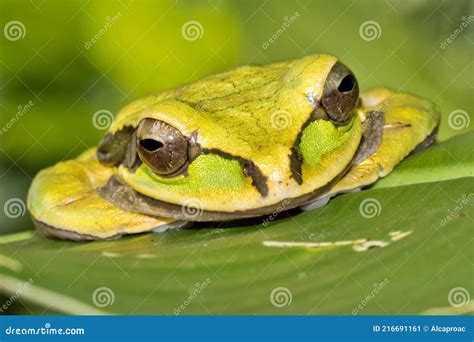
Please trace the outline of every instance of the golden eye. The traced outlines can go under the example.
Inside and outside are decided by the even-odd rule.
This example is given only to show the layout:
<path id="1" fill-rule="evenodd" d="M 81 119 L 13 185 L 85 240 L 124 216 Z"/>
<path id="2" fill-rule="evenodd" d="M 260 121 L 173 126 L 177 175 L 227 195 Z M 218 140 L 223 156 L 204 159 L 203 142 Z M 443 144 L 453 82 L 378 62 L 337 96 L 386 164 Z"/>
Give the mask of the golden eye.
<path id="1" fill-rule="evenodd" d="M 323 93 L 322 104 L 329 118 L 337 125 L 343 125 L 348 123 L 354 114 L 354 109 L 358 101 L 359 95 L 359 90 L 357 80 L 353 74 L 344 64 L 337 62 L 331 70 L 326 80 Z"/>
<path id="2" fill-rule="evenodd" d="M 178 129 L 162 121 L 149 118 L 141 120 L 137 130 L 137 149 L 141 160 L 148 165 L 152 171 L 159 175 L 169 175 L 174 173 L 181 169 L 186 163 L 188 159 L 188 144 L 185 138 Z"/>

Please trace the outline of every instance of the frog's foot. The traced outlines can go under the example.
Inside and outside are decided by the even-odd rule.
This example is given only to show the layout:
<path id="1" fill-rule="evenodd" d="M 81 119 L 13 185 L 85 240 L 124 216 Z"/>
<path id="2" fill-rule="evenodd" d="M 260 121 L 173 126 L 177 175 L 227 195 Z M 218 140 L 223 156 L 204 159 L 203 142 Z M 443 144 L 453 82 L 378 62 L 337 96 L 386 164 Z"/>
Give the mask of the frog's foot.
<path id="1" fill-rule="evenodd" d="M 129 234 L 134 234 L 149 231 L 183 227 L 187 222 L 135 213 L 125 211 L 113 205 L 101 197 L 96 189 L 106 184 L 107 180 L 114 174 L 116 169 L 104 166 L 96 160 L 94 151 L 88 151 L 77 159 L 59 163 L 54 166 L 40 172 L 34 179 L 28 195 L 28 207 L 37 228 L 60 239 L 64 239 L 80 241 L 89 240 L 114 239 Z"/>
<path id="2" fill-rule="evenodd" d="M 352 167 L 329 191 L 311 199 L 300 209 L 307 210 L 317 208 L 325 205 L 330 199 L 338 194 L 360 189 L 375 182 L 380 178 L 389 174 L 398 163 L 411 153 L 415 153 L 425 149 L 434 143 L 439 125 L 440 115 L 438 108 L 430 101 L 405 93 L 395 92 L 385 88 L 375 88 L 361 95 L 363 105 L 359 113 L 362 119 L 364 130 L 362 139 Z"/>

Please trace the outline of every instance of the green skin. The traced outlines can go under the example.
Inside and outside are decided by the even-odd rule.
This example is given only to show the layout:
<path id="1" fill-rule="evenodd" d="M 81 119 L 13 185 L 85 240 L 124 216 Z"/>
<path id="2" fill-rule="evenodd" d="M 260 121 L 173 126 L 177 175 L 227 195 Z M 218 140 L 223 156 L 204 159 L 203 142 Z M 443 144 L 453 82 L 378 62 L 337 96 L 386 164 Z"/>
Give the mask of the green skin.
<path id="1" fill-rule="evenodd" d="M 113 204 L 122 214 L 133 213 L 135 222 L 142 228 L 129 232 L 115 222 L 106 227 L 98 235 L 93 223 L 84 230 L 79 222 L 66 223 L 57 221 L 58 211 L 72 200 L 70 193 L 57 196 L 57 192 L 65 192 L 54 182 L 61 173 L 50 167 L 36 178 L 31 187 L 28 202 L 30 211 L 40 227 L 60 238 L 78 239 L 111 238 L 135 232 L 146 231 L 174 220 L 199 221 L 221 220 L 268 215 L 283 203 L 285 210 L 370 184 L 389 173 L 395 165 L 424 141 L 432 142 L 432 135 L 439 123 L 439 111 L 430 101 L 407 94 L 380 88 L 365 93 L 346 115 L 336 117 L 322 99 L 325 95 L 338 59 L 327 55 L 313 55 L 296 60 L 261 66 L 246 66 L 205 78 L 197 82 L 134 101 L 119 112 L 108 133 L 108 138 L 112 140 L 108 152 L 124 151 L 138 160 L 132 145 L 137 126 L 146 118 L 158 120 L 177 129 L 191 146 L 186 164 L 172 175 L 158 175 L 146 160 L 131 165 L 121 157 L 102 161 L 102 166 L 91 156 L 82 159 L 83 163 L 95 163 L 107 173 L 107 180 L 119 180 L 106 186 L 106 181 L 94 182 L 93 174 L 88 175 L 90 183 L 89 190 L 108 205 Z M 382 113 L 376 124 L 367 119 L 375 110 Z M 142 226 L 140 221 L 151 216 L 162 220 Z M 61 199 L 53 203 L 52 197 Z M 124 192 L 131 196 L 120 196 Z M 49 210 L 54 205 L 56 211 Z"/>

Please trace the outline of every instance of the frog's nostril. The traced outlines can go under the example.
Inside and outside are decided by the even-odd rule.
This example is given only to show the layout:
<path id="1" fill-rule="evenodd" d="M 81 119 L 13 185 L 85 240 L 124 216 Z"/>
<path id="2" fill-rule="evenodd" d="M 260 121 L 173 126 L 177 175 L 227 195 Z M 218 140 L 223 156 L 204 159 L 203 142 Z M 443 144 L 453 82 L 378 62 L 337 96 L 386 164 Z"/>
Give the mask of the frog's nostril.
<path id="1" fill-rule="evenodd" d="M 153 152 L 163 147 L 165 145 L 160 141 L 152 139 L 142 139 L 144 140 L 140 140 L 140 146 L 149 152 Z"/>
<path id="2" fill-rule="evenodd" d="M 344 93 L 342 92 L 347 92 L 351 91 L 354 87 L 355 83 L 355 79 L 354 76 L 350 75 L 346 75 L 341 81 L 338 87 L 338 91 Z"/>

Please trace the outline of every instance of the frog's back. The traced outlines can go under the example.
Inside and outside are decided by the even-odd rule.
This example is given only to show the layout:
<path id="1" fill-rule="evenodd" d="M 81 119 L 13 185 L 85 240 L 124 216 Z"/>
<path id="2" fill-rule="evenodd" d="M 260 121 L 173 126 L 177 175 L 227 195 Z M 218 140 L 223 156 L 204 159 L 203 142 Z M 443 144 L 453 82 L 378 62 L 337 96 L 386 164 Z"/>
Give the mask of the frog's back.
<path id="1" fill-rule="evenodd" d="M 254 65 L 240 67 L 226 72 L 211 76 L 187 85 L 133 102 L 119 113 L 111 129 L 112 134 L 126 125 L 137 126 L 140 120 L 147 117 L 163 121 L 177 128 L 186 135 L 198 132 L 198 141 L 203 148 L 220 150 L 225 153 L 256 161 L 260 158 L 267 160 L 269 154 L 280 158 L 279 163 L 283 165 L 303 126 L 309 119 L 322 93 L 327 74 L 337 61 L 336 57 L 325 55 L 313 55 L 301 59 L 260 66 Z"/>

